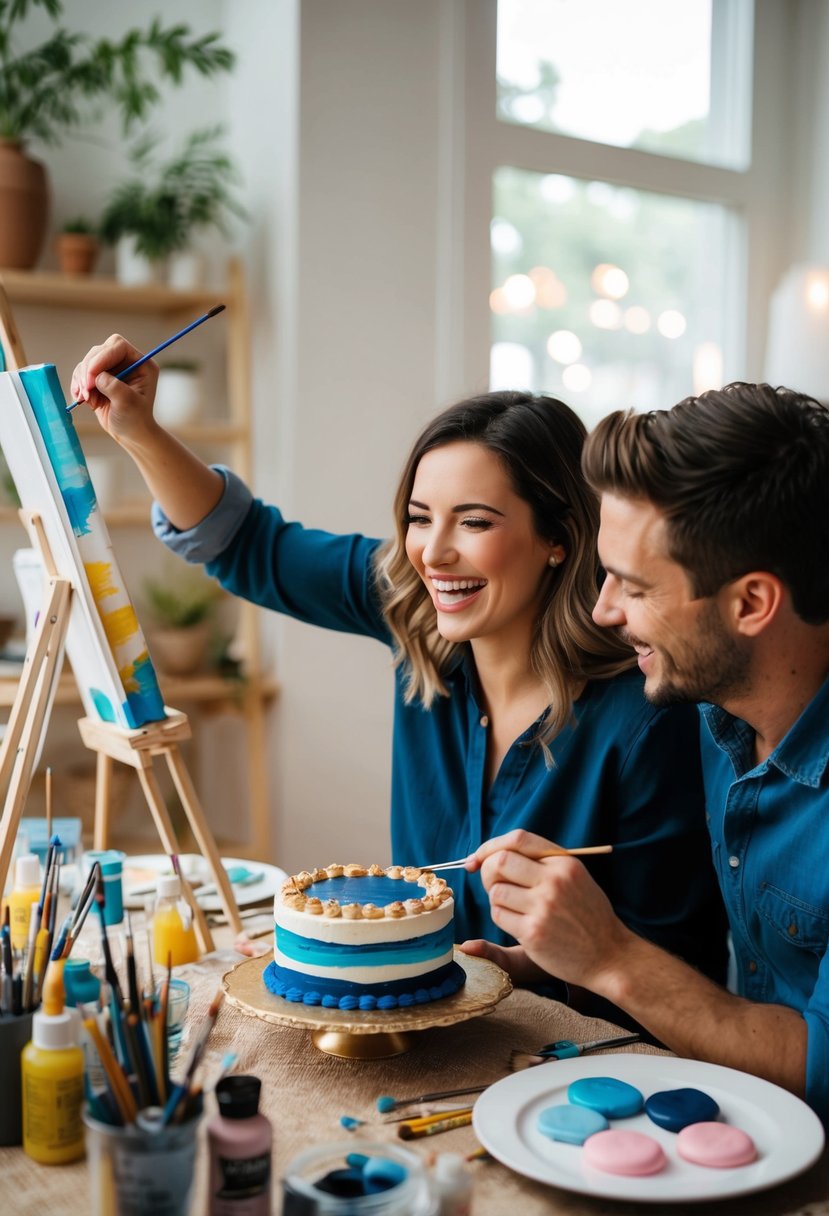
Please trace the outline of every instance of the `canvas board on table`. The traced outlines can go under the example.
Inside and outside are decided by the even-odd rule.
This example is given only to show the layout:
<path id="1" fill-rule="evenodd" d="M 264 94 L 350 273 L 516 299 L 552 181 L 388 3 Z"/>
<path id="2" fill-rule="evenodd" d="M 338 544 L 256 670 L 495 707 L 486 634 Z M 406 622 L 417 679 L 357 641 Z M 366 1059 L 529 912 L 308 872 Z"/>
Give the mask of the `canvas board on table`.
<path id="1" fill-rule="evenodd" d="M 106 523 L 97 502 L 83 453 L 53 364 L 44 364 L 0 373 L 0 443 L 24 510 L 39 514 L 58 574 L 71 582 L 72 590 L 66 648 L 87 716 L 131 729 L 166 717 L 157 678 L 137 617 L 115 557 Z"/>

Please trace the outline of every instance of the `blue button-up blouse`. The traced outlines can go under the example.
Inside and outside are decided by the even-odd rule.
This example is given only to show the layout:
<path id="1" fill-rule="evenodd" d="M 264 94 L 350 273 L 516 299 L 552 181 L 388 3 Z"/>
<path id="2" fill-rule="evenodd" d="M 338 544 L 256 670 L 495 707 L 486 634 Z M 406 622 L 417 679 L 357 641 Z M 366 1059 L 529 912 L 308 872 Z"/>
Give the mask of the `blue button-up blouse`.
<path id="1" fill-rule="evenodd" d="M 424 864 L 466 856 L 484 840 L 520 826 L 568 846 L 613 843 L 614 853 L 589 860 L 590 869 L 626 925 L 720 980 L 725 972 L 725 921 L 712 865 L 703 809 L 696 708 L 653 709 L 643 697 L 641 674 L 634 669 L 610 679 L 589 681 L 573 708 L 573 721 L 553 741 L 551 767 L 533 738 L 537 724 L 513 743 L 492 785 L 486 785 L 487 722 L 477 696 L 473 658 L 470 652 L 448 676 L 449 693 L 429 709 L 404 703 L 402 673 L 396 671 L 391 794 L 392 858 L 400 864 Z M 227 483 L 222 500 L 206 519 L 186 533 L 174 530 L 156 503 L 153 522 L 160 539 L 187 560 L 201 562 L 230 592 L 313 625 L 371 637 L 388 647 L 392 644 L 375 585 L 373 560 L 380 541 L 357 535 L 334 535 L 285 521 L 279 510 L 254 499 L 239 478 L 222 468 Z M 456 899 L 456 941 L 478 936 L 511 945 L 492 920 L 480 876 L 452 870 L 450 880 Z M 308 858 L 309 865 L 331 860 Z"/>

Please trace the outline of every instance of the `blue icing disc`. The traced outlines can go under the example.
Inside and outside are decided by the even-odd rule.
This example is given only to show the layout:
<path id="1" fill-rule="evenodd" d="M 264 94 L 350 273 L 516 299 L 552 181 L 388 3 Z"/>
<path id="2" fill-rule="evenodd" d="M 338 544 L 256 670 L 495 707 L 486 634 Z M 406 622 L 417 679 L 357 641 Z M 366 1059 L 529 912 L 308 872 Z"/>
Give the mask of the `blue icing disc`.
<path id="1" fill-rule="evenodd" d="M 558 1105 L 543 1109 L 538 1117 L 537 1126 L 539 1132 L 553 1140 L 581 1146 L 588 1137 L 609 1127 L 608 1120 L 598 1111 L 579 1106 L 569 1105 Z"/>
<path id="2" fill-rule="evenodd" d="M 567 1097 L 570 1102 L 599 1112 L 609 1119 L 630 1117 L 637 1114 L 643 1109 L 644 1101 L 642 1093 L 632 1085 L 611 1077 L 588 1077 L 579 1079 L 568 1086 Z"/>
<path id="3" fill-rule="evenodd" d="M 651 1121 L 660 1127 L 672 1132 L 678 1132 L 692 1123 L 715 1121 L 719 1113 L 718 1104 L 710 1096 L 699 1090 L 692 1088 L 679 1088 L 674 1090 L 662 1091 L 653 1094 L 646 1100 L 644 1109 Z"/>

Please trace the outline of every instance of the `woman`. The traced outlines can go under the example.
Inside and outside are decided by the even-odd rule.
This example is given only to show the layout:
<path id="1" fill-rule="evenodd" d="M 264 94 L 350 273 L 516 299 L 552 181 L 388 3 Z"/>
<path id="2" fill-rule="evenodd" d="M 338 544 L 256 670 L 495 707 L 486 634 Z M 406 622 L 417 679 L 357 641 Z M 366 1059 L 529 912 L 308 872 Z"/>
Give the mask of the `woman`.
<path id="1" fill-rule="evenodd" d="M 157 369 L 149 361 L 125 385 L 113 376 L 140 353 L 118 334 L 89 352 L 72 374 L 72 397 L 95 408 L 100 423 L 134 459 L 155 499 L 154 525 L 161 540 L 190 561 L 201 562 L 229 591 L 309 623 L 375 638 L 392 649 L 395 665 L 395 714 L 392 769 L 392 850 L 395 861 L 419 865 L 467 856 L 489 837 L 522 827 L 568 846 L 612 843 L 615 851 L 589 866 L 621 918 L 636 932 L 679 954 L 717 979 L 724 978 L 724 924 L 704 825 L 695 708 L 653 709 L 645 700 L 631 650 L 590 618 L 597 593 L 597 503 L 579 471 L 585 428 L 563 402 L 519 392 L 484 394 L 448 408 L 423 430 L 407 462 L 395 498 L 395 536 L 388 542 L 307 530 L 256 499 L 231 472 L 207 467 L 151 418 Z M 453 871 L 458 938 L 487 938 L 502 948 L 513 945 L 494 925 L 479 875 Z M 495 952 L 517 980 L 535 978 L 517 947 Z M 470 952 L 494 954 L 485 944 L 468 942 Z"/>

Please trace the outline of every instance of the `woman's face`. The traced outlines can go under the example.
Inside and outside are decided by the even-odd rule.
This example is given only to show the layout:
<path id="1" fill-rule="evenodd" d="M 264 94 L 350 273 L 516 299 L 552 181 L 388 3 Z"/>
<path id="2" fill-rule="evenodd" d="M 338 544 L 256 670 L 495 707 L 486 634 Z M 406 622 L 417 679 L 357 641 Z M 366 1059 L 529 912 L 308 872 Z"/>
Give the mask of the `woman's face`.
<path id="1" fill-rule="evenodd" d="M 516 494 L 501 461 L 483 445 L 459 440 L 425 453 L 417 466 L 409 506 L 406 552 L 433 600 L 440 634 L 454 643 L 479 639 L 501 640 L 528 647 L 551 554 L 563 556 L 562 548 L 541 539 L 535 531 L 530 505 Z"/>

